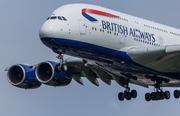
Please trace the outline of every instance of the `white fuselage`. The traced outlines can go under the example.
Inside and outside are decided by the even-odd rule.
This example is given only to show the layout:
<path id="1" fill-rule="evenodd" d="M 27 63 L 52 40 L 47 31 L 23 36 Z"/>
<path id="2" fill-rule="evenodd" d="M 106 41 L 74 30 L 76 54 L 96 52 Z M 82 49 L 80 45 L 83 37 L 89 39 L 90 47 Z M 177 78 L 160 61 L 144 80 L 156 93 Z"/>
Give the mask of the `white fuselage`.
<path id="1" fill-rule="evenodd" d="M 100 61 L 104 58 L 109 60 L 113 59 L 122 59 L 118 62 L 124 61 L 129 56 L 125 54 L 128 50 L 132 48 L 145 47 L 151 47 L 149 46 L 155 47 L 180 44 L 180 30 L 167 26 L 150 21 L 129 15 L 98 6 L 91 5 L 85 4 L 68 4 L 70 5 L 65 5 L 55 10 L 50 17 L 50 19 L 46 20 L 42 26 L 40 32 L 40 37 L 44 44 L 50 48 L 55 49 L 61 51 L 67 51 L 67 54 L 78 57 L 86 58 L 94 60 Z M 66 17 L 64 21 L 62 17 Z M 155 70 L 157 68 L 151 68 Z M 159 67 L 158 71 L 161 71 Z M 61 17 L 60 19 L 57 17 Z M 95 56 L 96 58 L 92 57 Z"/>
<path id="2" fill-rule="evenodd" d="M 143 46 L 149 46 L 172 45 L 180 43 L 180 31 L 177 29 L 163 25 L 150 21 L 139 18 L 111 10 L 102 7 L 84 4 L 72 4 L 70 5 L 66 5 L 59 8 L 52 13 L 52 16 L 65 16 L 67 19 L 67 21 L 61 21 L 57 19 L 53 20 L 48 20 L 43 24 L 46 25 L 50 25 L 50 28 L 53 29 L 54 33 L 52 35 L 53 37 L 74 40 L 93 44 L 116 50 L 118 50 L 125 47 L 134 46 L 140 47 Z M 95 9 L 101 11 L 102 11 L 120 16 L 120 18 L 116 18 L 103 16 L 95 14 L 89 13 L 92 17 L 94 17 L 99 20 L 98 21 L 92 22 L 83 17 L 82 12 L 81 12 L 83 8 Z M 85 28 L 80 24 L 81 22 L 80 21 L 84 22 L 85 26 Z M 103 21 L 105 26 L 104 30 L 103 28 Z M 108 23 L 111 24 L 107 27 Z M 153 34 L 153 38 L 152 36 L 151 34 Z"/>

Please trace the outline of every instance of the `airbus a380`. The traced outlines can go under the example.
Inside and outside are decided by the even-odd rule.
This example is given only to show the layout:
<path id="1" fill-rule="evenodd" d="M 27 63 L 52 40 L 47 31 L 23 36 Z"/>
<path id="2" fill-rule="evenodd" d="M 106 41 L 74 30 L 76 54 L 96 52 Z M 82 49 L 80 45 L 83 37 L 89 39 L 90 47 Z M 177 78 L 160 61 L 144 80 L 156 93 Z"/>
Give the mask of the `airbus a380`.
<path id="1" fill-rule="evenodd" d="M 155 90 L 154 92 L 145 94 L 145 101 L 169 99 L 171 95 L 169 91 L 163 91 L 162 87 L 180 87 L 180 30 L 167 26 L 143 19 L 105 8 L 98 6 L 86 4 L 69 4 L 60 7 L 53 12 L 51 16 L 49 16 L 42 26 L 39 32 L 40 38 L 43 44 L 50 48 L 54 52 L 58 54 L 58 61 L 47 61 L 32 65 L 28 64 L 18 64 L 10 67 L 7 74 L 8 80 L 14 86 L 27 89 L 32 89 L 40 87 L 41 84 L 45 84 L 51 86 L 66 86 L 71 82 L 72 78 L 80 84 L 84 85 L 81 77 L 85 77 L 96 86 L 99 86 L 98 80 L 100 79 L 107 84 L 110 85 L 112 80 L 116 81 L 121 86 L 125 88 L 125 91 L 118 94 L 119 101 L 123 101 L 125 99 L 130 100 L 137 97 L 137 91 L 129 88 L 129 83 L 135 84 L 144 87 L 154 86 Z M 174 90 L 174 98 L 180 98 L 180 90 Z M 65 60 L 63 58 L 64 54 L 76 57 L 78 58 L 69 58 Z"/>

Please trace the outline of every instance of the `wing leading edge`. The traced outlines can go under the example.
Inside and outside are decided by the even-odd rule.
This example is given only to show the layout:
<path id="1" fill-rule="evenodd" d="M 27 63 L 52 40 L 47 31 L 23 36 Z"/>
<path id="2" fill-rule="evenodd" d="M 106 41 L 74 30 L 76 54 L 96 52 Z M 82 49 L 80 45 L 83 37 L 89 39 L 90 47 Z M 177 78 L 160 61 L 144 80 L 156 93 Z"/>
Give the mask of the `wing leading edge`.
<path id="1" fill-rule="evenodd" d="M 128 50 L 127 53 L 132 59 L 134 61 L 142 65 L 152 69 L 160 72 L 171 73 L 176 72 L 180 72 L 180 45 L 169 45 L 171 46 L 167 46 L 149 47 L 145 47 L 135 48 L 135 47 Z"/>

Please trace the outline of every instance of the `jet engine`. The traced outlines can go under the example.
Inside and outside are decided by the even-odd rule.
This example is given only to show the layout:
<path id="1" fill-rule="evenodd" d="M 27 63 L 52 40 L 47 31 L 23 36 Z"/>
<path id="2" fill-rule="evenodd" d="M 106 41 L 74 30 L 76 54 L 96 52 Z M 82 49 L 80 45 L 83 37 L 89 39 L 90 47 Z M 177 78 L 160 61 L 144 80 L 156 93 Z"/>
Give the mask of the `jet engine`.
<path id="1" fill-rule="evenodd" d="M 66 72 L 60 71 L 62 72 L 56 72 L 55 70 L 55 66 L 59 64 L 58 62 L 50 61 L 46 61 L 48 62 L 43 62 L 38 65 L 36 69 L 36 76 L 39 81 L 44 84 L 52 86 L 65 86 L 69 84 L 70 83 L 72 79 L 72 75 L 70 71 L 68 69 Z"/>
<path id="2" fill-rule="evenodd" d="M 35 68 L 31 65 L 17 64 L 19 65 L 14 65 L 9 68 L 7 75 L 9 83 L 17 87 L 27 89 L 33 89 L 37 88 L 41 86 L 41 84 L 37 79 L 35 75 Z"/>

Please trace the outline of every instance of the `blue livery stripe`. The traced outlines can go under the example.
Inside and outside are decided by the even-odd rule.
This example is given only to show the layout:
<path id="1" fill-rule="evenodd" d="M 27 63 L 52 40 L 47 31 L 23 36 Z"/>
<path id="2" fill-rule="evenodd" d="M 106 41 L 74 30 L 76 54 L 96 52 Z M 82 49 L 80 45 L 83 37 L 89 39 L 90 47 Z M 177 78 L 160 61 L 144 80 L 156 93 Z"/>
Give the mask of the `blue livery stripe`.
<path id="1" fill-rule="evenodd" d="M 82 13 L 82 15 L 90 21 L 95 22 L 93 21 L 98 21 L 98 20 L 92 17 L 86 13 Z"/>

